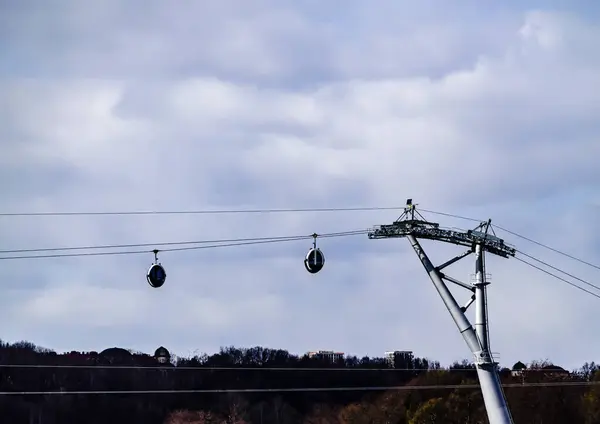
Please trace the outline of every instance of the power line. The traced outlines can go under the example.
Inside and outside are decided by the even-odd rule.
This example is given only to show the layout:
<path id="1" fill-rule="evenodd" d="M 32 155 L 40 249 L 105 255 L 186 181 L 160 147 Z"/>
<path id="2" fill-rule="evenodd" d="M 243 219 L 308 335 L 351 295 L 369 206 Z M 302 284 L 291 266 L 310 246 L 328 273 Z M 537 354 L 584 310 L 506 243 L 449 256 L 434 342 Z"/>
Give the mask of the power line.
<path id="1" fill-rule="evenodd" d="M 353 368 L 333 367 L 329 368 L 323 367 L 288 367 L 238 366 L 176 366 L 171 367 L 159 366 L 114 365 L 62 365 L 40 364 L 0 364 L 0 368 L 27 369 L 98 369 L 139 370 L 171 370 L 176 371 L 180 370 L 187 371 L 247 371 L 298 372 L 379 372 L 402 371 L 436 372 L 437 371 L 461 371 L 458 369 L 409 368 Z M 468 370 L 477 371 L 474 369 L 466 369 Z"/>
<path id="2" fill-rule="evenodd" d="M 578 285 L 574 283 L 570 282 L 570 281 L 551 272 L 542 268 L 523 259 L 515 256 L 514 260 L 515 259 L 525 264 L 557 279 L 567 284 L 584 292 L 600 299 L 600 295 L 597 294 Z"/>
<path id="3" fill-rule="evenodd" d="M 600 266 L 589 262 L 569 254 L 520 234 L 498 225 L 494 224 L 493 223 L 493 227 L 519 238 L 537 245 L 581 263 L 587 265 L 596 269 L 600 270 Z M 455 214 L 441 212 L 424 209 L 420 208 L 419 210 L 424 212 L 442 216 L 450 217 L 469 221 L 474 222 L 482 222 L 482 220 Z"/>
<path id="4" fill-rule="evenodd" d="M 34 396 L 47 395 L 123 395 L 129 394 L 134 395 L 183 394 L 234 393 L 272 393 L 295 392 L 340 392 L 363 391 L 397 391 L 430 390 L 480 389 L 480 384 L 448 384 L 444 385 L 416 385 L 394 386 L 372 386 L 350 387 L 317 387 L 295 388 L 261 388 L 239 389 L 177 389 L 155 390 L 106 390 L 60 391 L 4 391 L 0 392 L 1 396 L 19 395 L 22 396 L 30 395 Z M 518 388 L 537 387 L 541 388 L 560 387 L 580 387 L 600 385 L 600 382 L 592 381 L 581 381 L 577 382 L 569 381 L 564 381 L 560 382 L 532 383 L 511 383 L 501 384 L 505 388 Z"/>
<path id="5" fill-rule="evenodd" d="M 226 214 L 265 213 L 285 213 L 318 212 L 363 211 L 388 210 L 401 210 L 405 207 L 359 207 L 337 208 L 298 208 L 276 209 L 234 209 L 212 210 L 166 211 L 128 211 L 106 212 L 45 212 L 23 213 L 0 213 L 0 216 L 62 216 L 85 215 L 153 215 L 176 214 Z M 28 253 L 50 251 L 85 250 L 158 246 L 192 244 L 201 244 L 235 242 L 283 239 L 294 238 L 298 236 L 290 237 L 272 237 L 245 239 L 232 239 L 226 240 L 155 243 L 110 245 L 32 249 L 0 250 L 0 254 L 13 253 Z M 500 226 L 494 225 L 494 227 L 518 237 L 546 248 L 590 266 L 600 269 L 600 267 L 548 246 Z M 480 219 L 426 209 L 419 209 L 427 213 L 481 223 Z M 144 251 L 139 253 L 148 253 Z"/>
<path id="6" fill-rule="evenodd" d="M 112 249 L 129 249 L 137 247 L 180 246 L 163 249 L 159 251 L 179 251 L 266 244 L 304 240 L 311 238 L 312 236 L 266 237 L 234 239 L 170 242 L 156 243 L 124 244 L 70 247 L 4 250 L 0 250 L 0 254 L 33 253 L 60 251 L 103 250 Z M 187 214 L 268 213 L 315 212 L 352 211 L 381 210 L 398 210 L 404 207 L 356 207 L 354 208 L 303 208 L 269 209 L 215 210 L 170 211 L 133 211 L 111 212 L 54 212 L 32 213 L 0 213 L 0 216 L 61 216 L 84 215 L 130 215 Z M 40 255 L 25 255 L 0 257 L 0 260 L 32 259 L 51 258 L 140 254 L 151 254 L 153 250 L 136 250 L 76 253 L 59 253 Z M 600 270 L 600 267 L 524 236 L 500 226 L 494 225 L 494 227 L 513 235 Z M 600 291 L 600 287 L 534 257 L 522 251 L 517 251 L 522 255 L 572 278 Z M 546 270 L 520 258 L 516 259 L 555 278 L 596 297 L 600 296 Z M 425 209 L 419 209 L 423 212 L 475 222 L 482 222 L 480 219 Z M 359 230 L 346 232 L 325 234 L 318 236 L 324 238 L 366 234 L 368 230 Z"/>
<path id="7" fill-rule="evenodd" d="M 581 259 L 552 247 L 502 227 L 494 224 L 493 227 L 506 232 L 514 236 L 530 242 L 564 256 L 589 266 L 600 270 L 600 266 Z M 563 274 L 581 282 L 595 289 L 600 291 L 600 287 L 589 282 L 550 264 L 544 261 L 538 259 L 522 251 L 517 250 L 518 253 Z M 514 258 L 530 266 L 564 282 L 576 288 L 594 296 L 600 298 L 600 296 L 561 277 L 520 258 L 516 257 Z M 445 216 L 475 222 L 483 222 L 477 219 L 454 214 L 439 212 L 420 208 L 421 211 L 437 215 Z"/>
<path id="8" fill-rule="evenodd" d="M 29 253 L 59 251 L 91 250 L 116 249 L 144 247 L 173 246 L 222 243 L 243 242 L 270 240 L 282 240 L 300 238 L 305 238 L 307 239 L 313 236 L 285 236 L 281 237 L 263 237 L 249 238 L 227 239 L 204 240 L 171 242 L 149 243 L 127 244 L 97 245 L 93 245 L 73 247 L 41 248 L 20 249 L 6 250 L 0 250 L 0 254 Z"/>
<path id="9" fill-rule="evenodd" d="M 535 244 L 582 263 L 600 270 L 600 266 L 588 262 L 532 239 L 497 225 L 493 225 L 494 229 L 495 227 L 512 235 Z M 600 291 L 600 287 L 591 283 L 572 274 L 558 268 L 521 251 L 517 250 L 518 253 L 559 272 L 583 283 L 595 289 Z M 516 257 L 514 258 L 532 267 L 564 282 L 595 297 L 600 298 L 600 295 L 597 294 L 575 284 L 561 277 L 531 263 L 521 258 Z M 455 214 L 447 213 L 424 209 L 420 208 L 419 210 L 423 212 L 475 222 L 481 223 L 482 220 Z"/>
<path id="10" fill-rule="evenodd" d="M 147 247 L 192 245 L 203 244 L 216 244 L 233 243 L 231 247 L 243 243 L 255 244 L 255 242 L 262 242 L 269 243 L 277 241 L 287 241 L 307 239 L 312 236 L 263 237 L 214 240 L 187 241 L 152 243 L 137 243 L 67 247 L 45 248 L 12 249 L 0 250 L 0 254 L 33 253 L 64 251 L 124 249 Z M 102 212 L 59 212 L 37 213 L 0 213 L 0 216 L 9 216 L 72 215 L 128 215 L 151 214 L 209 214 L 232 213 L 268 213 L 291 212 L 322 212 L 345 211 L 382 210 L 393 210 L 402 209 L 399 207 L 365 207 L 361 208 L 339 208 L 291 209 L 258 209 L 236 210 L 212 210 L 178 211 Z M 88 253 L 84 254 L 69 254 L 33 255 L 2 257 L 0 259 L 20 259 L 97 256 L 132 254 L 146 254 L 148 250 L 137 250 L 137 251 Z M 337 234 L 342 235 L 367 234 L 367 229 L 348 232 L 319 235 L 319 237 L 333 237 Z M 459 218 L 479 222 L 479 220 L 430 210 L 423 210 L 429 213 Z M 189 249 L 160 249 L 164 251 L 189 250 Z M 191 249 L 210 248 L 214 246 L 192 247 Z"/>
<path id="11" fill-rule="evenodd" d="M 476 368 L 406 368 L 354 368 L 334 367 L 330 368 L 322 367 L 285 367 L 241 366 L 237 367 L 233 366 L 172 366 L 174 367 L 156 366 L 122 365 L 64 365 L 42 364 L 0 364 L 0 369 L 74 369 L 91 370 L 95 369 L 102 370 L 112 369 L 117 370 L 151 370 L 174 371 L 206 371 L 210 372 L 219 371 L 234 371 L 255 372 L 259 371 L 278 372 L 332 372 L 336 373 L 341 372 L 428 372 L 432 373 L 439 372 L 477 372 Z M 527 372 L 564 372 L 564 368 L 534 368 L 524 370 Z"/>
<path id="12" fill-rule="evenodd" d="M 532 243 L 569 258 L 576 261 L 594 268 L 600 270 L 600 266 L 581 259 L 569 254 L 547 245 L 507 229 L 497 225 L 493 225 L 494 227 L 506 232 L 512 235 Z"/>
<path id="13" fill-rule="evenodd" d="M 454 214 L 435 211 L 419 208 L 419 211 L 436 215 L 445 216 L 468 221 L 480 223 L 484 221 L 484 220 L 477 219 L 469 217 Z"/>
<path id="14" fill-rule="evenodd" d="M 259 214 L 282 213 L 328 212 L 374 211 L 393 210 L 403 210 L 405 206 L 392 206 L 388 207 L 352 207 L 308 208 L 234 209 L 206 210 L 183 210 L 161 211 L 115 211 L 61 212 L 28 212 L 0 213 L 0 217 L 52 216 L 90 216 L 113 215 L 178 215 L 185 214 L 189 215 L 206 214 Z M 600 266 L 581 259 L 517 233 L 495 224 L 494 227 L 520 238 L 597 269 L 600 270 Z M 420 210 L 427 213 L 475 222 L 481 222 L 483 220 L 455 214 L 436 211 L 420 208 Z M 0 254 L 4 253 L 31 252 L 37 251 L 74 250 L 79 250 L 88 249 L 88 247 L 82 247 L 80 248 L 40 249 L 25 249 L 18 251 L 0 251 Z M 118 245 L 114 246 L 106 246 L 106 248 L 119 247 L 142 247 L 145 245 Z M 194 242 L 189 242 L 189 244 L 197 244 Z M 103 248 L 99 245 L 98 249 Z M 167 245 L 168 243 L 159 245 Z"/>
<path id="15" fill-rule="evenodd" d="M 28 212 L 0 213 L 0 217 L 20 217 L 43 216 L 83 216 L 128 215 L 201 215 L 224 214 L 261 214 L 284 213 L 298 213 L 315 212 L 315 213 L 328 212 L 376 211 L 391 210 L 403 210 L 405 206 L 395 206 L 393 207 L 367 207 L 313 208 L 264 209 L 232 209 L 210 210 L 183 210 L 161 211 L 119 211 L 87 212 Z"/>
<path id="16" fill-rule="evenodd" d="M 260 239 L 239 239 L 248 241 L 239 241 L 228 243 L 221 243 L 205 244 L 198 246 L 176 247 L 174 248 L 160 249 L 159 252 L 168 252 L 194 250 L 241 246 L 287 242 L 305 240 L 313 238 L 312 234 L 311 236 L 301 236 L 283 237 Z M 30 255 L 10 256 L 0 257 L 0 260 L 33 259 L 50 258 L 78 257 L 91 256 L 105 256 L 153 253 L 153 250 L 131 250 L 127 251 L 92 252 L 78 253 L 51 254 L 41 255 Z M 319 238 L 327 238 L 342 237 L 367 234 L 367 230 L 350 231 L 335 233 L 329 233 L 318 235 Z M 45 251 L 60 250 L 69 250 L 69 248 L 63 248 L 59 249 L 48 249 Z M 94 247 L 86 246 L 85 248 L 93 249 Z M 198 242 L 196 243 L 211 243 L 210 242 Z M 29 249 L 29 251 L 35 251 L 35 249 Z M 189 242 L 182 242 L 183 245 Z M 177 244 L 176 242 L 170 245 Z"/>
<path id="17" fill-rule="evenodd" d="M 530 255 L 519 250 L 517 250 L 518 253 L 531 259 L 535 261 L 552 269 L 570 277 L 583 283 L 595 289 L 600 291 L 600 286 L 595 285 L 586 280 L 580 278 L 559 268 L 552 265 L 546 262 L 536 258 Z"/>
<path id="18" fill-rule="evenodd" d="M 71 247 L 41 248 L 18 249 L 6 250 L 0 250 L 0 254 L 29 253 L 57 251 L 92 250 L 115 249 L 142 247 L 175 246 L 205 244 L 216 244 L 229 243 L 248 242 L 290 240 L 288 239 L 300 240 L 313 238 L 313 235 L 297 235 L 293 236 L 256 237 L 250 238 L 220 239 L 206 240 L 184 241 L 170 242 L 148 243 L 126 244 L 98 245 L 94 245 Z M 337 232 L 318 235 L 316 236 L 324 238 L 358 234 L 365 234 L 368 230 L 353 230 L 351 231 Z M 169 249 L 159 250 L 162 251 L 169 251 Z"/>

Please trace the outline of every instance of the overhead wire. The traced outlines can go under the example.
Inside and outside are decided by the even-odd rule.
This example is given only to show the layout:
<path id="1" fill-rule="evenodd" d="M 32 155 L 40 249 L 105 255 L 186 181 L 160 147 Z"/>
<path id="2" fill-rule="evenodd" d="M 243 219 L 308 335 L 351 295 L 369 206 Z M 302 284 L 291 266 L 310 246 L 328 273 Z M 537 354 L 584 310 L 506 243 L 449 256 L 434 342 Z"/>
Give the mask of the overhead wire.
<path id="1" fill-rule="evenodd" d="M 584 288 L 566 279 L 540 267 L 516 256 L 513 258 L 527 265 L 540 271 L 561 281 L 575 288 L 593 296 L 600 299 L 600 295 Z"/>
<path id="2" fill-rule="evenodd" d="M 91 212 L 28 212 L 0 213 L 0 217 L 20 217 L 43 216 L 103 216 L 118 215 L 122 216 L 131 215 L 201 215 L 224 214 L 256 214 L 289 213 L 328 212 L 344 212 L 367 211 L 402 210 L 405 206 L 390 206 L 388 207 L 341 207 L 319 208 L 291 208 L 249 209 L 230 209 L 208 210 L 182 210 L 160 211 L 113 211 Z"/>
<path id="3" fill-rule="evenodd" d="M 552 251 L 561 255 L 597 269 L 600 269 L 600 267 L 581 259 L 540 242 L 495 224 L 494 223 L 493 227 L 529 242 Z M 526 257 L 542 265 L 578 281 L 596 290 L 600 291 L 600 286 L 592 283 L 547 262 L 539 259 L 519 249 L 516 249 L 516 253 Z M 590 295 L 600 299 L 600 295 L 591 291 L 556 274 L 515 255 L 515 259 L 525 264 L 573 287 Z"/>
<path id="4" fill-rule="evenodd" d="M 195 244 L 203 243 L 202 245 L 196 246 L 175 247 L 163 249 L 156 249 L 160 252 L 169 252 L 195 250 L 252 245 L 277 243 L 306 240 L 315 237 L 312 235 L 303 235 L 299 236 L 248 239 L 233 239 L 218 241 L 174 242 L 167 243 L 168 245 Z M 79 257 L 88 256 L 104 256 L 153 253 L 154 250 L 137 250 L 117 251 L 99 252 L 65 253 L 37 255 L 2 256 L 0 260 L 32 259 L 49 258 Z M 368 230 L 354 230 L 344 232 L 317 234 L 318 238 L 329 238 L 353 236 L 366 234 Z M 72 248 L 40 249 L 23 249 L 23 251 L 31 252 L 40 251 L 51 251 L 81 249 L 99 249 L 106 248 L 106 246 L 97 247 L 91 246 Z M 156 246 L 161 244 L 146 244 L 136 245 L 139 246 Z M 126 246 L 135 247 L 134 243 Z M 4 251 L 1 253 L 8 253 L 12 251 Z"/>
<path id="5" fill-rule="evenodd" d="M 122 249 L 129 249 L 138 247 L 181 246 L 159 249 L 163 252 L 208 249 L 222 247 L 231 247 L 305 240 L 313 236 L 287 236 L 285 237 L 266 237 L 231 239 L 151 243 L 127 244 L 49 248 L 0 250 L 1 255 L 11 254 L 11 256 L 1 256 L 0 260 L 32 259 L 95 256 L 104 256 L 138 254 L 147 254 L 155 250 L 137 250 L 73 253 L 58 253 L 38 255 L 13 255 L 17 253 L 40 253 L 44 252 Z M 404 206 L 394 206 L 390 207 L 302 208 L 270 209 L 236 209 L 202 210 L 142 211 L 112 211 L 90 212 L 32 212 L 0 213 L 0 217 L 19 216 L 44 216 L 113 215 L 161 215 L 184 214 L 252 214 L 275 213 L 329 212 L 390 210 L 402 210 Z M 581 259 L 498 225 L 494 224 L 493 227 L 512 235 L 599 270 L 600 266 Z M 519 250 L 517 252 L 543 265 L 600 291 L 600 287 L 537 258 Z M 557 279 L 596 297 L 600 296 L 549 271 L 520 258 L 515 258 L 527 265 Z M 481 219 L 427 209 L 419 208 L 422 212 L 474 222 L 482 223 Z M 365 234 L 368 230 L 359 230 L 341 233 L 335 233 L 318 235 L 323 238 Z"/>
<path id="6" fill-rule="evenodd" d="M 483 220 L 454 214 L 435 211 L 421 208 L 417 209 L 422 212 L 429 213 L 436 215 L 450 217 L 463 220 L 480 223 L 486 220 Z"/>
<path id="7" fill-rule="evenodd" d="M 186 389 L 142 390 L 95 390 L 31 391 L 0 391 L 0 396 L 24 396 L 29 395 L 33 396 L 48 395 L 146 395 L 172 394 L 245 393 L 273 393 L 296 392 L 340 392 L 363 391 L 397 391 L 432 390 L 480 389 L 480 384 L 439 384 L 437 385 L 415 385 L 393 386 L 319 387 L 270 388 L 226 389 Z M 563 387 L 580 387 L 600 385 L 598 381 L 562 381 L 558 382 L 530 383 L 526 382 L 501 384 L 505 388 L 519 388 L 536 387 L 540 388 Z"/>
<path id="8" fill-rule="evenodd" d="M 596 269 L 600 270 L 600 265 L 597 265 L 579 258 L 555 248 L 518 233 L 493 223 L 492 227 L 500 230 L 519 238 L 532 243 L 549 250 L 566 257 Z M 420 211 L 437 215 L 449 217 L 475 222 L 483 222 L 484 220 L 477 219 L 470 217 L 463 216 L 455 214 L 440 212 L 419 208 Z"/>
<path id="9" fill-rule="evenodd" d="M 0 364 L 0 369 L 71 369 L 94 370 L 151 370 L 184 371 L 203 371 L 207 372 L 222 371 L 241 371 L 246 372 L 250 371 L 257 372 L 263 371 L 274 372 L 331 372 L 335 373 L 344 372 L 421 372 L 425 373 L 446 372 L 476 372 L 477 368 L 430 368 L 420 367 L 414 368 L 369 368 L 319 367 L 283 367 L 243 366 L 176 366 L 168 367 L 155 365 L 153 366 L 131 365 L 101 365 L 97 364 L 79 365 L 29 364 Z M 566 370 L 558 368 L 534 368 L 525 370 L 528 372 L 563 372 Z"/>
<path id="10" fill-rule="evenodd" d="M 581 259 L 552 247 L 517 233 L 497 225 L 493 225 L 494 227 L 506 232 L 514 236 L 522 239 L 554 252 L 561 255 L 576 261 L 594 268 L 600 270 L 600 266 Z"/>
<path id="11" fill-rule="evenodd" d="M 600 291 L 600 286 L 593 284 L 590 282 L 574 275 L 561 269 L 546 262 L 536 258 L 522 251 L 518 250 L 517 249 L 517 253 L 527 257 L 539 263 L 563 274 L 569 277 L 579 281 L 595 289 Z"/>
<path id="12" fill-rule="evenodd" d="M 82 216 L 89 215 L 93 216 L 104 215 L 159 215 L 182 214 L 248 214 L 281 213 L 324 212 L 365 211 L 402 210 L 405 206 L 392 206 L 374 207 L 340 207 L 318 208 L 297 208 L 229 209 L 207 210 L 183 210 L 161 211 L 110 211 L 66 212 L 26 212 L 0 213 L 0 217 L 35 216 Z M 73 247 L 38 249 L 0 250 L 0 254 L 11 253 L 24 253 L 65 250 L 87 250 L 92 249 L 142 247 L 157 245 L 213 243 L 210 241 L 195 242 L 190 242 L 117 245 Z M 493 227 L 572 259 L 600 270 L 600 266 L 581 259 L 517 233 L 494 223 Z M 428 209 L 418 208 L 422 212 L 480 223 L 484 220 L 451 213 L 436 211 Z M 258 241 L 259 239 L 246 240 L 242 239 L 223 240 L 223 242 Z M 280 237 L 285 240 L 290 237 Z M 267 238 L 270 240 L 275 238 Z"/>
<path id="13" fill-rule="evenodd" d="M 174 246 L 205 244 L 207 244 L 241 242 L 271 240 L 285 240 L 293 238 L 308 238 L 312 236 L 280 236 L 276 237 L 261 237 L 247 238 L 225 239 L 202 240 L 170 242 L 148 243 L 126 244 L 98 245 L 94 245 L 71 247 L 41 248 L 20 249 L 6 250 L 0 250 L 0 254 L 29 253 L 56 251 L 92 250 L 113 249 L 117 249 L 143 247 Z"/>
<path id="14" fill-rule="evenodd" d="M 492 227 L 500 230 L 554 252 L 571 259 L 594 268 L 600 270 L 600 266 L 581 259 L 540 242 L 493 223 Z M 595 289 L 600 291 L 600 286 L 594 284 L 550 264 L 522 251 L 517 249 L 517 253 L 539 263 L 560 273 L 583 283 Z M 582 291 L 600 299 L 599 295 L 572 282 L 526 260 L 515 256 L 515 259 L 527 265 Z M 435 211 L 420 208 L 419 210 L 423 212 L 475 222 L 483 222 L 477 219 L 454 214 Z"/>

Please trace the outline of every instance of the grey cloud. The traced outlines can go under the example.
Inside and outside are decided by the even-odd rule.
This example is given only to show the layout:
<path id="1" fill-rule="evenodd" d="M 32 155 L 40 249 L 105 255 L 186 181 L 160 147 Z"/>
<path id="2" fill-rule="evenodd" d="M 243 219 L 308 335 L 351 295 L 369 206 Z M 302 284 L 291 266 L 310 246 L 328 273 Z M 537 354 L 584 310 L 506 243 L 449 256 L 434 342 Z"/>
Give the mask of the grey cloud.
<path id="1" fill-rule="evenodd" d="M 496 20 L 467 19 L 463 8 L 441 10 L 430 3 L 380 2 L 376 7 L 364 2 L 346 2 L 343 8 L 310 3 L 258 1 L 246 2 L 227 1 L 209 5 L 190 2 L 167 8 L 159 2 L 134 2 L 122 3 L 107 1 L 92 8 L 69 2 L 37 7 L 35 14 L 24 4 L 4 11 L 4 40 L 14 40 L 2 47 L 6 54 L 4 74 L 15 75 L 15 61 L 31 76 L 43 62 L 45 74 L 96 77 L 128 77 L 134 75 L 139 79 L 169 78 L 218 73 L 229 79 L 260 81 L 264 84 L 307 86 L 318 80 L 331 81 L 337 77 L 411 75 L 430 73 L 438 75 L 474 60 L 477 54 L 499 47 L 499 41 L 494 35 L 515 21 L 502 19 L 496 10 Z"/>

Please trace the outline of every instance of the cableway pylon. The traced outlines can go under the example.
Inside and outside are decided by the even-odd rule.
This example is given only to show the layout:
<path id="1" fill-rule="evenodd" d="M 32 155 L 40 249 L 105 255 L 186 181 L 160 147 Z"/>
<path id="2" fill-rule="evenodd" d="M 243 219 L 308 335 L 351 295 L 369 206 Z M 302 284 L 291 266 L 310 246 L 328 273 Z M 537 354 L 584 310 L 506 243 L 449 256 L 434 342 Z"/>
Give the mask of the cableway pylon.
<path id="1" fill-rule="evenodd" d="M 369 239 L 407 238 L 420 260 L 473 355 L 488 418 L 490 424 L 514 424 L 507 404 L 498 373 L 498 364 L 494 359 L 490 349 L 487 307 L 487 288 L 489 284 L 485 267 L 485 251 L 504 258 L 515 257 L 516 249 L 508 245 L 494 234 L 490 220 L 480 223 L 476 228 L 466 231 L 442 228 L 438 223 L 427 221 L 417 210 L 411 199 L 408 199 L 403 214 L 392 224 L 378 226 L 368 232 Z M 424 239 L 449 243 L 469 248 L 466 251 L 438 266 L 434 266 L 420 244 L 418 239 Z M 475 275 L 470 285 L 449 276 L 441 271 L 471 254 L 475 255 Z M 470 291 L 472 296 L 464 306 L 459 305 L 444 281 L 452 283 Z M 474 328 L 465 314 L 466 310 L 475 302 L 475 323 Z"/>

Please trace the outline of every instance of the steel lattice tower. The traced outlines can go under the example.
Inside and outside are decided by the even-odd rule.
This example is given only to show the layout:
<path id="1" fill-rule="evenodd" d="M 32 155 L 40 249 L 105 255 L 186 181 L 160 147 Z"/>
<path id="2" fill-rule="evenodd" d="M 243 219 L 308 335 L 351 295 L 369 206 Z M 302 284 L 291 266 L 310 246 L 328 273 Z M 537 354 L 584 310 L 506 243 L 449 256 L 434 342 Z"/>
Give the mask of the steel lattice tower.
<path id="1" fill-rule="evenodd" d="M 517 250 L 505 244 L 503 240 L 495 236 L 491 227 L 491 220 L 483 222 L 474 229 L 465 232 L 441 228 L 439 224 L 427 221 L 417 212 L 412 200 L 408 198 L 404 213 L 392 224 L 378 226 L 367 234 L 370 239 L 396 238 L 407 238 L 420 260 L 472 353 L 474 358 L 485 406 L 490 424 L 514 424 L 506 401 L 498 373 L 498 364 L 494 359 L 490 349 L 487 307 L 487 281 L 485 269 L 485 252 L 506 258 L 514 256 Z M 467 251 L 436 267 L 432 263 L 417 239 L 428 239 L 468 247 Z M 441 270 L 472 254 L 475 254 L 475 278 L 472 284 L 467 284 L 444 274 Z M 460 307 L 444 281 L 455 284 L 470 291 L 472 295 L 464 307 Z M 465 314 L 469 306 L 475 302 L 475 329 Z"/>

